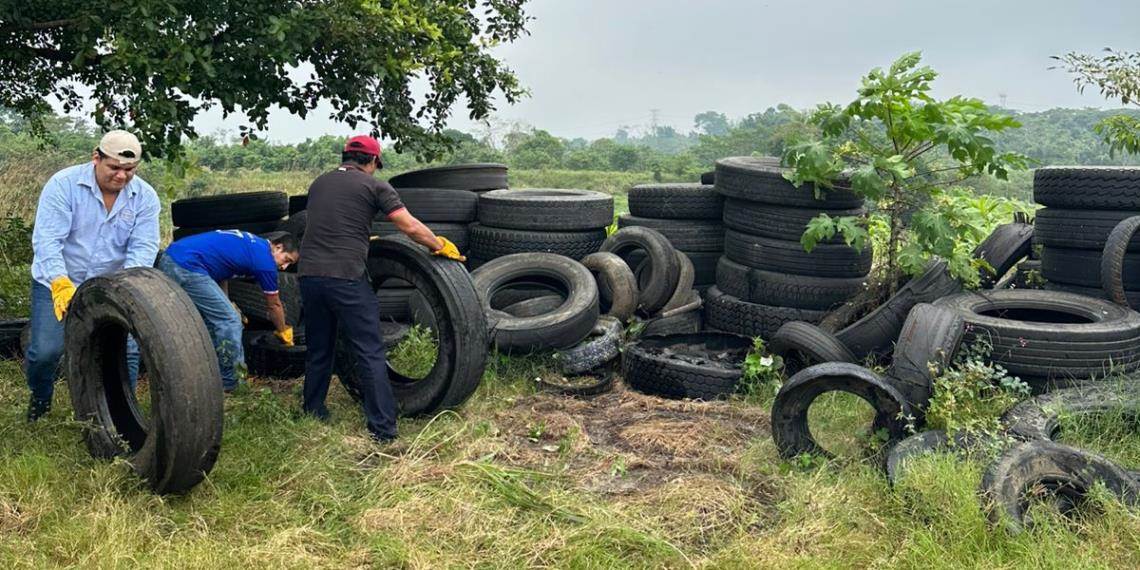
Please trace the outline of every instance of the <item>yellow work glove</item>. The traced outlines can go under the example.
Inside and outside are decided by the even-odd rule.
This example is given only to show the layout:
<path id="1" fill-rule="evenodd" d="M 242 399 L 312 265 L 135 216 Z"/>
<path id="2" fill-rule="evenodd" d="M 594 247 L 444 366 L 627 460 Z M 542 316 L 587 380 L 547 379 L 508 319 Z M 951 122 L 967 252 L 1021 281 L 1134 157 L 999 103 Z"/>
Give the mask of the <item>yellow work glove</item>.
<path id="1" fill-rule="evenodd" d="M 61 276 L 51 282 L 51 290 L 55 315 L 58 321 L 62 321 L 68 309 L 70 303 L 76 291 L 76 287 L 70 279 L 66 276 Z"/>
<path id="2" fill-rule="evenodd" d="M 433 255 L 441 256 L 455 261 L 464 262 L 466 261 L 466 256 L 461 255 L 456 245 L 446 238 L 437 235 L 437 239 L 443 244 L 440 248 L 432 252 Z"/>
<path id="3" fill-rule="evenodd" d="M 231 305 L 235 311 L 238 315 L 242 325 L 244 326 L 248 325 L 248 319 L 241 310 L 236 303 L 231 301 Z"/>
<path id="4" fill-rule="evenodd" d="M 294 330 L 291 326 L 279 331 L 275 331 L 275 336 L 281 341 L 284 346 L 294 346 Z"/>

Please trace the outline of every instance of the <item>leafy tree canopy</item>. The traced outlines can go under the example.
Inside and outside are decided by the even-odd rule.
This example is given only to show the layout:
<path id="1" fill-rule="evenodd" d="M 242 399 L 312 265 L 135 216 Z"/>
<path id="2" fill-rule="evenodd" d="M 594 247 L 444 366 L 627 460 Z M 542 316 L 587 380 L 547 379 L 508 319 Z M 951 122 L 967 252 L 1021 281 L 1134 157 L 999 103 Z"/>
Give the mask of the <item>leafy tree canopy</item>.
<path id="1" fill-rule="evenodd" d="M 1057 57 L 1067 71 L 1076 75 L 1074 80 L 1080 93 L 1088 86 L 1095 86 L 1103 96 L 1109 99 L 1118 99 L 1126 105 L 1140 106 L 1140 52 L 1128 53 L 1106 49 L 1104 54 L 1100 56 L 1072 53 Z M 1134 115 L 1120 114 L 1103 119 L 1095 125 L 1094 129 L 1110 147 L 1112 154 L 1122 151 L 1131 154 L 1140 154 L 1140 118 Z"/>

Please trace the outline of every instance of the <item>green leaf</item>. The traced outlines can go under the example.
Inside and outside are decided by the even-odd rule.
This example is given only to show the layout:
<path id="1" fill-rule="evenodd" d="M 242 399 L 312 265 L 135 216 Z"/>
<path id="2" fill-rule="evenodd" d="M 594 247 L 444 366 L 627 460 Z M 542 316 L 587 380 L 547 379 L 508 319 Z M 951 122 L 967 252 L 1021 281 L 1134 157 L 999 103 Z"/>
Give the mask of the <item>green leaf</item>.
<path id="1" fill-rule="evenodd" d="M 836 233 L 836 220 L 825 213 L 821 214 L 809 221 L 801 237 L 800 241 L 805 251 L 810 253 L 816 246 L 819 242 L 828 240 L 834 237 Z"/>

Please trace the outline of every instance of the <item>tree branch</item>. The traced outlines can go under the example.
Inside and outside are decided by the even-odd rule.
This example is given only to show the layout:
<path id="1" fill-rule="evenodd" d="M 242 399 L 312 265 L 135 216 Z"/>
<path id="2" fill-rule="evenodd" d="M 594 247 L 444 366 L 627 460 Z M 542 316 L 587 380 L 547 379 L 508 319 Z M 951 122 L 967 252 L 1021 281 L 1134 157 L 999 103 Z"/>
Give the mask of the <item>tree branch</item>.
<path id="1" fill-rule="evenodd" d="M 35 22 L 23 25 L 14 25 L 0 27 L 0 33 L 8 33 L 18 31 L 37 31 L 56 28 L 70 27 L 79 23 L 81 19 L 75 18 L 63 19 L 40 22 Z"/>

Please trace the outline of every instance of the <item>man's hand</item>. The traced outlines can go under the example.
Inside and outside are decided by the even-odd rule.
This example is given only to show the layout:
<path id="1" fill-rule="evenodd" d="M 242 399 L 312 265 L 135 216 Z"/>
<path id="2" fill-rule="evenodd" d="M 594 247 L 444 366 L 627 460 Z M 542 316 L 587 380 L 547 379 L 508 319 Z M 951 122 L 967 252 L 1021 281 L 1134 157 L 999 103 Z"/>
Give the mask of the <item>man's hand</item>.
<path id="1" fill-rule="evenodd" d="M 236 303 L 231 301 L 231 305 L 239 317 L 242 325 L 244 326 L 248 325 L 248 318 L 244 314 Z"/>
<path id="2" fill-rule="evenodd" d="M 70 303 L 76 292 L 76 288 L 72 281 L 66 276 L 60 276 L 51 282 L 51 291 L 53 302 L 55 315 L 58 321 L 62 321 L 68 309 Z"/>
<path id="3" fill-rule="evenodd" d="M 437 239 L 443 245 L 438 249 L 432 252 L 433 255 L 441 256 L 455 261 L 464 262 L 466 261 L 466 257 L 461 255 L 456 245 L 445 237 L 436 235 Z"/>
<path id="4" fill-rule="evenodd" d="M 275 331 L 275 336 L 281 341 L 283 345 L 291 347 L 294 346 L 294 331 L 292 327 L 287 327 L 282 330 Z"/>

